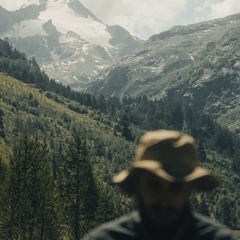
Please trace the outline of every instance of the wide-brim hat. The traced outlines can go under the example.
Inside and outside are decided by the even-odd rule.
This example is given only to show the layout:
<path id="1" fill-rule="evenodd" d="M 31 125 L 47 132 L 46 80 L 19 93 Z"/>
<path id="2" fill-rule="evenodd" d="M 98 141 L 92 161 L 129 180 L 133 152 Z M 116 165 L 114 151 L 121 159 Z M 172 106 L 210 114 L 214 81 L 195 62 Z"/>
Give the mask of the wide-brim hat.
<path id="1" fill-rule="evenodd" d="M 193 188 L 199 191 L 209 191 L 215 188 L 218 184 L 218 178 L 208 170 L 199 165 L 199 161 L 198 154 L 194 139 L 188 135 L 177 131 L 169 130 L 159 130 L 147 132 L 142 137 L 136 151 L 134 163 L 131 169 L 121 172 L 112 179 L 123 190 L 128 193 L 134 193 L 136 181 L 141 171 L 147 171 L 168 182 L 192 182 Z"/>

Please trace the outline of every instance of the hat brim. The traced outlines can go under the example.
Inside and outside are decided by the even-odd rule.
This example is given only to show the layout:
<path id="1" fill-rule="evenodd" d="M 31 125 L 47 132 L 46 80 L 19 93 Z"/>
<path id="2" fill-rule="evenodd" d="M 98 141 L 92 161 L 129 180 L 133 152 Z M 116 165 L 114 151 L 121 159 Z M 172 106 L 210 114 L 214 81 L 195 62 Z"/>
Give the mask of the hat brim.
<path id="1" fill-rule="evenodd" d="M 113 181 L 115 183 L 124 191 L 131 194 L 135 192 L 135 186 L 137 177 L 141 171 L 147 171 L 155 175 L 160 178 L 165 180 L 169 182 L 193 182 L 193 188 L 198 191 L 210 191 L 217 187 L 219 183 L 218 178 L 206 169 L 199 166 L 194 169 L 191 173 L 184 176 L 185 177 L 177 178 L 171 175 L 167 172 L 155 161 L 147 161 L 142 161 L 135 165 L 130 171 L 121 171 L 118 175 L 114 176 Z"/>

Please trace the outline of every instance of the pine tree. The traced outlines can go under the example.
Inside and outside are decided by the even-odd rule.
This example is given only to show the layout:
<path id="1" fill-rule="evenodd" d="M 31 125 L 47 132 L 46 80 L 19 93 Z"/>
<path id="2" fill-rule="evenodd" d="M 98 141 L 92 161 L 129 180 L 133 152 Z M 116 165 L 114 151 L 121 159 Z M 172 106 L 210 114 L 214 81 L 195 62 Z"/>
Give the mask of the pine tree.
<path id="1" fill-rule="evenodd" d="M 105 185 L 99 182 L 99 186 L 101 186 L 99 201 L 99 202 L 96 214 L 97 222 L 97 224 L 102 224 L 106 222 L 110 221 L 116 218 L 117 218 L 117 212 L 115 202 L 112 194 L 111 193 L 109 186 L 105 184 Z"/>
<path id="2" fill-rule="evenodd" d="M 71 239 L 79 240 L 87 231 L 95 225 L 95 212 L 97 208 L 98 198 L 99 193 L 98 192 L 95 181 L 92 167 L 90 163 L 90 154 L 89 148 L 86 137 L 82 130 L 79 128 L 73 131 L 73 137 L 69 144 L 67 148 L 66 155 L 66 162 L 64 168 L 64 178 L 63 182 L 64 186 L 64 193 L 62 193 L 65 203 L 64 211 L 66 220 L 68 221 L 64 224 L 68 224 L 71 237 Z"/>
<path id="3" fill-rule="evenodd" d="M 0 137 L 5 138 L 4 128 L 3 121 L 3 116 L 4 114 L 1 108 L 0 111 Z"/>
<path id="4" fill-rule="evenodd" d="M 36 136 L 32 136 L 25 134 L 21 136 L 19 141 L 14 149 L 12 158 L 10 160 L 10 174 L 8 191 L 9 205 L 9 220 L 6 224 L 6 231 L 7 239 L 58 239 L 57 221 L 56 221 L 55 217 L 52 192 L 53 192 L 52 182 L 52 178 L 50 174 L 48 159 L 48 152 L 47 145 L 39 140 Z"/>
<path id="5" fill-rule="evenodd" d="M 8 222 L 8 215 L 6 214 L 8 210 L 8 196 L 7 192 L 8 180 L 9 173 L 7 165 L 2 159 L 0 156 L 0 239 L 6 239 L 5 228 L 6 230 L 6 224 L 4 223 Z"/>

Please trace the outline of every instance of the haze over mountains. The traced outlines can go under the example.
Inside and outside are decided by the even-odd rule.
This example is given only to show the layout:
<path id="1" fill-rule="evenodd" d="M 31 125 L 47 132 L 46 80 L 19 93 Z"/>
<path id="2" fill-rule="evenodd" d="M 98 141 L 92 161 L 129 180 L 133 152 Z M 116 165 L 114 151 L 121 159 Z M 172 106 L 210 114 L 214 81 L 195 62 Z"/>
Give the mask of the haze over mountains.
<path id="1" fill-rule="evenodd" d="M 134 50 L 140 45 L 142 41 L 132 36 L 123 28 L 119 26 L 108 26 L 103 23 L 77 0 L 35 0 L 29 2 L 16 11 L 8 11 L 0 6 L 0 39 L 8 38 L 9 42 L 16 48 L 25 52 L 27 57 L 34 56 L 44 71 L 52 78 L 78 90 L 82 88 L 90 79 L 104 69 Z"/>
<path id="2" fill-rule="evenodd" d="M 240 114 L 240 53 L 240 14 L 235 14 L 228 17 L 186 26 L 176 26 L 165 32 L 153 36 L 145 43 L 122 60 L 105 71 L 89 84 L 87 91 L 94 95 L 115 96 L 123 97 L 129 96 L 134 97 L 139 96 L 144 94 L 150 98 L 155 99 L 159 99 L 167 97 L 171 100 L 176 100 L 180 99 L 186 101 L 200 111 L 213 115 L 220 121 L 224 121 L 229 127 L 234 129 L 240 126 L 239 116 Z"/>
<path id="3" fill-rule="evenodd" d="M 77 0 L 35 0 L 16 11 L 11 12 L 0 7 L 0 38 L 8 38 L 14 47 L 26 53 L 27 57 L 35 56 L 36 60 L 49 77 L 61 82 L 76 90 L 84 90 L 96 96 L 117 96 L 121 97 L 128 96 L 135 97 L 143 94 L 153 99 L 167 98 L 176 100 L 180 99 L 186 101 L 198 110 L 215 116 L 218 120 L 234 130 L 240 128 L 240 79 L 239 75 L 240 65 L 240 14 L 231 15 L 225 18 L 184 26 L 175 26 L 167 31 L 154 35 L 145 42 L 130 35 L 126 30 L 119 26 L 108 26 L 103 23 Z"/>

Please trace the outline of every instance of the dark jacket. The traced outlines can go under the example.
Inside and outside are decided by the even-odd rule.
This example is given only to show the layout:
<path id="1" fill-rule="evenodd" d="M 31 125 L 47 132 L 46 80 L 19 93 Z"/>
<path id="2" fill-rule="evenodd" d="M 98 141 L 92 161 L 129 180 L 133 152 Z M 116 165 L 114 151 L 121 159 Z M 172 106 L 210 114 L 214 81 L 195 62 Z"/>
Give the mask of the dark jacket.
<path id="1" fill-rule="evenodd" d="M 164 228 L 160 227 L 156 228 L 146 219 L 145 220 L 137 210 L 119 219 L 105 224 L 99 227 L 88 234 L 84 239 L 87 240 L 131 240 L 135 239 L 148 240 L 235 240 L 237 239 L 230 230 L 219 225 L 209 218 L 197 213 L 193 213 L 190 211 L 182 218 L 172 226 L 168 228 Z"/>

